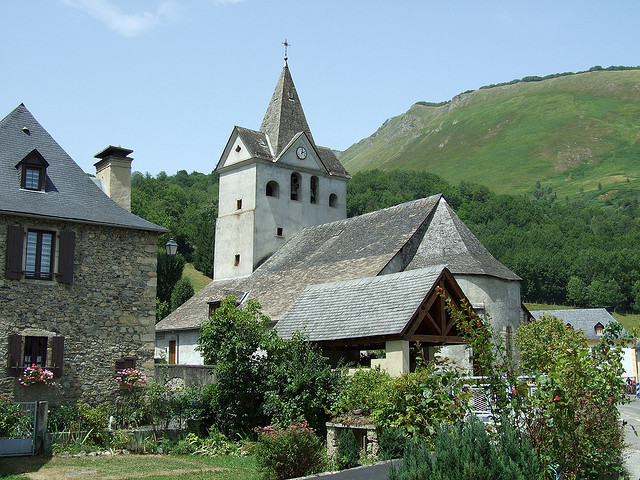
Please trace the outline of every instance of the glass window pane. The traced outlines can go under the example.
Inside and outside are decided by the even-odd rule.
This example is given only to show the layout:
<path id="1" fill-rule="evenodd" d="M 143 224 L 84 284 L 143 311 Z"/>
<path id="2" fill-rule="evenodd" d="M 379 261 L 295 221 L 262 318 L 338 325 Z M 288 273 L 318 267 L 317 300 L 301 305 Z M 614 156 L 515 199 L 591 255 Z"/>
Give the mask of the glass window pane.
<path id="1" fill-rule="evenodd" d="M 28 231 L 27 236 L 25 269 L 27 273 L 32 275 L 35 271 L 36 265 L 37 241 L 37 232 Z"/>
<path id="2" fill-rule="evenodd" d="M 51 272 L 51 258 L 53 237 L 51 233 L 45 233 L 41 233 L 42 239 L 42 243 L 40 265 L 40 272 L 47 274 Z"/>
<path id="3" fill-rule="evenodd" d="M 25 188 L 29 189 L 40 190 L 40 169 L 25 167 Z"/>

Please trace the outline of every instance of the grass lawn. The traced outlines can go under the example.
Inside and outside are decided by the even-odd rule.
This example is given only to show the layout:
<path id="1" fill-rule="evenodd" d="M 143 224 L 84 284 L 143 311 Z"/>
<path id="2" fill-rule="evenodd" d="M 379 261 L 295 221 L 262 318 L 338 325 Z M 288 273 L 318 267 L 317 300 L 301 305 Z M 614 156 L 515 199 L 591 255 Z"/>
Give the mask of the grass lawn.
<path id="1" fill-rule="evenodd" d="M 183 276 L 189 278 L 194 289 L 194 292 L 197 293 L 201 290 L 213 280 L 195 269 L 191 263 L 186 263 L 183 272 Z"/>
<path id="2" fill-rule="evenodd" d="M 211 479 L 228 480 L 257 480 L 261 477 L 253 457 L 239 457 L 225 456 L 215 457 L 180 455 L 119 455 L 113 456 L 79 457 L 45 457 L 41 456 L 4 458 L 0 460 L 0 478 L 12 480 L 61 480 L 71 478 L 77 479 L 108 480 L 133 479 L 158 480 L 162 479 L 199 480 Z"/>

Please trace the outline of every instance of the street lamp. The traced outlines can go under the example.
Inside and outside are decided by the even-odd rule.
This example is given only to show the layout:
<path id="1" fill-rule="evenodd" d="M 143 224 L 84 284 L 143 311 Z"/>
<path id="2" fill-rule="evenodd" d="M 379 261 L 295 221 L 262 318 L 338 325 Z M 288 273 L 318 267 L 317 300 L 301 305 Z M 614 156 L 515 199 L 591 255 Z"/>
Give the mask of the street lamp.
<path id="1" fill-rule="evenodd" d="M 177 252 L 178 243 L 172 238 L 166 243 L 165 248 L 166 246 L 166 252 L 169 257 L 174 257 Z"/>

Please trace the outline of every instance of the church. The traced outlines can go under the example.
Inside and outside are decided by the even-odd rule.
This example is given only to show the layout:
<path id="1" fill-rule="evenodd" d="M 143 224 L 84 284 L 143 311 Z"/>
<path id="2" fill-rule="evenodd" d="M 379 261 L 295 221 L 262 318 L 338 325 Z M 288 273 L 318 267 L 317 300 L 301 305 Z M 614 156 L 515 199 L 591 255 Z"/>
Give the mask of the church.
<path id="1" fill-rule="evenodd" d="M 156 325 L 156 355 L 178 365 L 202 365 L 203 360 L 196 348 L 200 324 L 209 317 L 226 297 L 233 294 L 240 306 L 249 299 L 257 300 L 281 337 L 288 338 L 298 330 L 310 341 L 317 342 L 335 365 L 341 360 L 359 362 L 365 351 L 384 350 L 384 356 L 370 361 L 397 376 L 412 369 L 415 363 L 414 343 L 419 341 L 425 355 L 431 358 L 438 346 L 440 355 L 445 355 L 469 369 L 468 352 L 461 348 L 462 340 L 444 306 L 443 291 L 458 306 L 465 302 L 472 306 L 476 313 L 490 318 L 494 328 L 510 345 L 512 334 L 527 314 L 520 300 L 520 278 L 492 256 L 439 194 L 352 218 L 346 217 L 346 186 L 350 177 L 332 150 L 315 144 L 286 60 L 259 131 L 235 126 L 216 167 L 219 177 L 219 206 L 216 227 L 213 282 Z"/>

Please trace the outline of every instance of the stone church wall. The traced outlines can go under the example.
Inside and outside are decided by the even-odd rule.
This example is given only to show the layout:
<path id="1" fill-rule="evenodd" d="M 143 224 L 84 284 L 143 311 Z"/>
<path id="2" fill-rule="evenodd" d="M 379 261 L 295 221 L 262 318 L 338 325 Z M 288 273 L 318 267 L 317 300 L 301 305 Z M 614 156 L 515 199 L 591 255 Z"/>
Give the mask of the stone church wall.
<path id="1" fill-rule="evenodd" d="M 154 374 L 155 302 L 156 284 L 157 233 L 68 222 L 53 222 L 23 217 L 0 216 L 0 348 L 0 357 L 4 365 L 0 374 L 0 393 L 7 394 L 16 401 L 47 400 L 52 404 L 71 403 L 80 400 L 93 404 L 112 399 L 119 391 L 115 378 L 115 361 L 126 357 L 135 358 L 136 367 L 152 379 Z M 64 284 L 54 280 L 5 279 L 5 268 L 8 225 L 20 225 L 26 228 L 52 231 L 71 230 L 75 232 L 74 272 L 72 284 Z M 63 370 L 62 375 L 54 378 L 55 385 L 34 385 L 27 387 L 20 385 L 8 367 L 8 338 L 12 333 L 25 336 L 64 337 Z"/>

